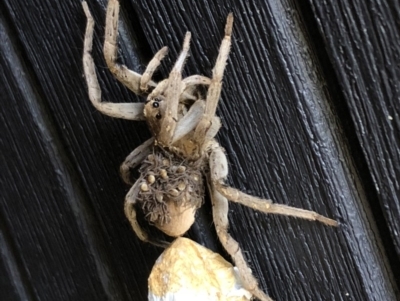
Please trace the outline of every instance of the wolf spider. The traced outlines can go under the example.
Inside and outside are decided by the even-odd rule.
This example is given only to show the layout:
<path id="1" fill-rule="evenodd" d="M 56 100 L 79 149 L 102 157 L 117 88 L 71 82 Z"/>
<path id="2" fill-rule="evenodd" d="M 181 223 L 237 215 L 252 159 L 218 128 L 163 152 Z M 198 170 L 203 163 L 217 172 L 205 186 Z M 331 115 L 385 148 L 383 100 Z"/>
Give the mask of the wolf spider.
<path id="1" fill-rule="evenodd" d="M 272 203 L 272 201 L 254 197 L 228 186 L 224 183 L 228 173 L 227 159 L 224 150 L 214 138 L 221 126 L 220 120 L 215 114 L 221 91 L 223 75 L 230 49 L 233 20 L 232 12 L 228 15 L 223 39 L 211 78 L 198 75 L 182 78 L 182 71 L 189 49 L 191 34 L 187 32 L 184 39 L 182 50 L 168 78 L 158 83 L 151 80 L 153 74 L 167 52 L 166 46 L 158 51 L 141 75 L 116 62 L 119 7 L 118 0 L 109 0 L 107 10 L 104 49 L 104 56 L 109 69 L 116 78 L 136 94 L 147 95 L 145 103 L 116 103 L 102 102 L 100 89 L 91 55 L 94 22 L 87 5 L 84 1 L 83 6 L 87 19 L 83 59 L 89 97 L 95 108 L 108 116 L 133 120 L 145 120 L 153 136 L 128 155 L 121 167 L 121 175 L 126 182 L 133 185 L 126 196 L 125 203 L 125 213 L 135 233 L 142 241 L 150 242 L 147 233 L 141 229 L 137 221 L 135 205 L 140 204 L 147 220 L 170 236 L 176 237 L 184 234 L 193 223 L 196 210 L 201 206 L 206 185 L 209 190 L 213 207 L 213 218 L 218 236 L 225 249 L 232 257 L 240 273 L 244 287 L 262 301 L 272 300 L 258 288 L 258 284 L 246 262 L 238 243 L 228 234 L 228 200 L 233 201 L 265 213 L 271 213 L 292 216 L 320 222 L 330 226 L 337 226 L 337 222 L 315 212 Z M 130 180 L 130 170 L 141 164 L 139 179 L 134 184 Z M 201 85 L 207 89 L 206 97 L 202 97 L 196 90 Z"/>

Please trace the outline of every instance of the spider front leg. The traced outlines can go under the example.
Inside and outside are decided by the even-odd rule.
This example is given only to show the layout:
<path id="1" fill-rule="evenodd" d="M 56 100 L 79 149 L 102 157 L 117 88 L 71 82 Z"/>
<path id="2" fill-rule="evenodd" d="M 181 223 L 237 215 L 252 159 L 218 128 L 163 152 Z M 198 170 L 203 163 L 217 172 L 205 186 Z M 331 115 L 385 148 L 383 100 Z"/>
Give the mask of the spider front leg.
<path id="1" fill-rule="evenodd" d="M 214 147 L 210 156 L 210 160 L 211 178 L 214 188 L 229 200 L 236 202 L 262 212 L 296 217 L 313 221 L 318 221 L 329 226 L 339 226 L 336 221 L 321 215 L 313 211 L 306 210 L 289 206 L 279 204 L 275 204 L 270 200 L 263 199 L 248 195 L 234 188 L 225 185 L 224 181 L 228 173 L 228 166 L 225 154 L 222 148 L 215 142 Z"/>
<path id="2" fill-rule="evenodd" d="M 158 66 L 160 62 L 167 52 L 167 47 L 162 48 L 154 57 L 148 66 L 143 76 L 129 69 L 124 65 L 117 63 L 117 56 L 118 44 L 117 40 L 118 36 L 118 26 L 120 5 L 118 0 L 109 0 L 107 8 L 105 34 L 105 39 L 103 49 L 105 59 L 108 67 L 117 80 L 118 80 L 133 92 L 140 95 L 145 93 L 148 89 L 148 85 L 155 87 L 157 84 L 151 81 L 151 77 L 154 71 Z"/>
<path id="3" fill-rule="evenodd" d="M 141 103 L 119 103 L 101 102 L 101 91 L 95 70 L 95 66 L 91 54 L 93 38 L 94 21 L 86 2 L 82 2 L 83 8 L 87 18 L 87 23 L 84 43 L 83 62 L 84 72 L 88 88 L 89 97 L 94 107 L 102 113 L 109 116 L 131 120 L 144 120 L 143 110 L 145 105 Z"/>
<path id="4" fill-rule="evenodd" d="M 148 95 L 146 103 L 144 113 L 150 129 L 153 135 L 156 139 L 156 144 L 160 145 L 163 147 L 168 147 L 171 145 L 177 124 L 179 120 L 179 106 L 180 100 L 184 91 L 187 86 L 182 79 L 182 71 L 189 49 L 191 33 L 187 31 L 183 44 L 182 50 L 168 78 L 158 83 L 154 90 Z M 203 82 L 207 84 L 207 78 L 198 76 L 197 78 L 191 78 L 193 79 L 191 84 Z"/>
<path id="5" fill-rule="evenodd" d="M 193 136 L 193 140 L 198 142 L 199 144 L 203 144 L 205 140 L 206 134 L 212 125 L 212 121 L 215 115 L 222 88 L 222 80 L 231 45 L 231 37 L 233 25 L 233 15 L 234 14 L 230 13 L 227 18 L 225 29 L 225 34 L 221 44 L 219 52 L 214 68 L 212 72 L 212 77 L 207 94 L 205 111 L 202 119 L 199 123 L 196 128 Z"/>

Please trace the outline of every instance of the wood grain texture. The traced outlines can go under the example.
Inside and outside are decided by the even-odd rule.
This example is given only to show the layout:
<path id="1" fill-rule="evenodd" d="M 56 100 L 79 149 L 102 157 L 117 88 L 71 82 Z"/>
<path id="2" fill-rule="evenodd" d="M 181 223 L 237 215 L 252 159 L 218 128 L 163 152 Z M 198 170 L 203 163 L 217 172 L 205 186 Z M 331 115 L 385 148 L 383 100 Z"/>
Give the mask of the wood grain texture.
<path id="1" fill-rule="evenodd" d="M 273 199 L 277 202 L 316 211 L 340 221 L 340 228 L 334 229 L 302 220 L 264 215 L 232 203 L 230 213 L 231 233 L 240 243 L 262 287 L 276 300 L 399 300 L 398 284 L 393 273 L 400 268 L 395 256 L 387 257 L 395 244 L 394 240 L 381 240 L 382 229 L 371 209 L 368 177 L 374 178 L 375 189 L 385 186 L 385 198 L 378 196 L 382 206 L 391 205 L 392 217 L 385 219 L 392 235 L 397 228 L 395 204 L 397 163 L 396 145 L 381 143 L 385 133 L 398 143 L 396 113 L 391 124 L 378 114 L 381 101 L 396 112 L 397 86 L 389 80 L 398 65 L 379 71 L 387 77 L 394 96 L 390 101 L 384 80 L 375 81 L 374 91 L 386 91 L 377 103 L 363 99 L 373 83 L 365 80 L 363 86 L 355 85 L 361 76 L 372 78 L 374 69 L 363 70 L 360 74 L 351 73 L 334 50 L 341 37 L 335 34 L 334 19 L 323 18 L 323 7 L 314 3 L 301 7 L 290 1 L 172 1 L 168 2 L 127 0 L 122 2 L 120 29 L 121 59 L 133 70 L 142 71 L 147 61 L 162 46 L 167 45 L 171 49 L 155 78 L 160 79 L 167 75 L 179 50 L 185 31 L 192 31 L 191 55 L 184 73 L 210 75 L 217 54 L 227 14 L 232 10 L 235 16 L 232 51 L 228 63 L 219 110 L 224 126 L 218 137 L 228 154 L 231 172 L 229 184 L 248 193 Z M 128 189 L 119 178 L 118 167 L 126 155 L 150 136 L 145 124 L 112 119 L 99 115 L 89 102 L 82 73 L 82 55 L 85 18 L 79 1 L 0 0 L 1 32 L 0 61 L 3 71 L 0 86 L 6 105 L 0 107 L 2 163 L 0 210 L 1 230 L 23 281 L 26 298 L 20 293 L 14 300 L 147 300 L 147 276 L 155 260 L 162 250 L 140 242 L 134 235 L 123 214 L 123 198 Z M 104 34 L 105 1 L 90 1 L 89 5 L 97 24 L 93 51 L 104 99 L 111 101 L 141 101 L 112 78 L 100 53 Z M 209 203 L 190 232 L 191 237 L 210 248 L 221 251 L 211 223 Z M 368 40 L 363 40 L 355 47 L 344 48 L 359 60 L 351 61 L 355 65 L 370 53 Z M 355 142 L 345 126 L 348 122 L 338 108 L 338 102 L 348 105 L 343 109 L 353 118 Z M 372 106 L 362 119 L 355 114 L 358 102 Z M 315 45 L 312 24 L 318 24 L 324 45 Z M 331 59 L 335 75 L 327 76 L 324 54 Z M 379 149 L 369 145 L 362 134 L 374 136 Z M 358 160 L 361 156 L 368 164 L 368 175 L 364 175 Z M 376 179 L 383 171 L 388 173 L 389 181 Z M 387 40 L 387 49 L 395 49 L 396 40 Z M 340 88 L 337 96 L 333 90 L 334 80 Z M 380 160 L 375 150 L 385 154 L 384 161 Z M 164 238 L 157 231 L 150 229 L 153 236 Z M 344 28 L 338 25 L 348 35 L 354 27 Z M 392 161 L 393 171 L 382 163 Z M 357 75 L 357 81 L 351 81 L 349 75 Z M 363 91 L 358 97 L 353 99 L 355 91 Z M 362 33 L 362 27 L 353 26 Z"/>
<path id="2" fill-rule="evenodd" d="M 338 5 L 316 1 L 310 1 L 315 15 L 318 20 L 318 28 L 324 40 L 329 58 L 332 63 L 353 122 L 359 145 L 361 146 L 376 195 L 374 202 L 379 202 L 382 211 L 386 220 L 398 257 L 400 257 L 400 144 L 400 44 L 396 42 L 400 40 L 399 1 L 343 1 Z"/>
<path id="3" fill-rule="evenodd" d="M 106 260 L 100 245 L 96 241 L 100 227 L 88 224 L 93 222 L 87 214 L 86 201 L 77 182 L 71 176 L 69 161 L 65 156 L 55 125 L 43 100 L 45 98 L 31 71 L 23 61 L 23 55 L 14 47 L 19 44 L 15 42 L 13 30 L 2 25 L 2 51 L 1 64 L 5 69 L 1 74 L 1 90 L 8 101 L 2 108 L 1 115 L 2 148 L 1 164 L 3 173 L 2 188 L 1 216 L 3 220 L 2 236 L 7 238 L 4 247 L 9 251 L 4 255 L 9 265 L 9 273 L 13 280 L 21 283 L 15 284 L 22 300 L 56 300 L 61 298 L 68 299 L 85 299 L 108 300 L 107 295 L 112 296 L 120 291 L 112 287 Z M 13 275 L 18 273 L 19 280 Z"/>

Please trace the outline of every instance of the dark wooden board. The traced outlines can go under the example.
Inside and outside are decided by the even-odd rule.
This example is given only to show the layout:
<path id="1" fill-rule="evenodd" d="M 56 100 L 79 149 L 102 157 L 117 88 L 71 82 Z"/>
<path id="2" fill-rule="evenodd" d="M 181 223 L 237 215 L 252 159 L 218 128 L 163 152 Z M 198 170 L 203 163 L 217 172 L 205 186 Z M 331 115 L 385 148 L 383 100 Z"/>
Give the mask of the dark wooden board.
<path id="1" fill-rule="evenodd" d="M 398 257 L 395 253 L 395 219 L 381 218 L 375 211 L 389 203 L 396 219 L 395 189 L 385 189 L 385 198 L 379 197 L 380 205 L 373 207 L 371 196 L 379 196 L 376 188 L 385 183 L 373 181 L 384 167 L 371 164 L 375 149 L 363 140 L 361 125 L 348 129 L 347 124 L 358 124 L 350 89 L 346 90 L 346 65 L 335 62 L 334 44 L 320 37 L 320 32 L 339 41 L 341 37 L 333 35 L 334 22 L 321 17 L 324 13 L 319 5 L 298 7 L 292 2 L 172 1 L 167 5 L 157 1 L 122 1 L 120 55 L 131 69 L 142 71 L 149 58 L 162 46 L 169 45 L 170 53 L 157 74 L 158 79 L 166 76 L 178 52 L 186 29 L 192 32 L 191 57 L 187 61 L 186 74 L 210 75 L 218 50 L 227 13 L 233 11 L 235 18 L 233 44 L 224 81 L 224 89 L 219 110 L 225 124 L 218 137 L 228 154 L 231 172 L 229 183 L 243 191 L 297 207 L 313 210 L 339 220 L 340 228 L 332 229 L 316 223 L 276 216 L 266 216 L 235 204 L 231 205 L 230 219 L 232 236 L 239 241 L 262 287 L 276 300 L 398 300 Z M 0 110 L 2 162 L 0 217 L 3 221 L 1 231 L 14 261 L 22 283 L 16 290 L 20 300 L 146 300 L 148 275 L 155 260 L 162 250 L 138 241 L 123 214 L 123 198 L 128 189 L 119 178 L 118 167 L 126 155 L 150 136 L 145 124 L 111 119 L 96 112 L 89 102 L 82 72 L 82 53 L 85 18 L 79 1 L 21 1 L 1 0 L 0 7 L 2 44 L 0 48 L 2 105 Z M 104 34 L 105 1 L 90 1 L 89 5 L 97 23 L 93 55 L 95 59 L 104 99 L 112 101 L 140 101 L 112 78 L 105 66 L 100 49 Z M 214 250 L 222 251 L 213 231 L 208 204 L 189 236 Z M 380 143 L 394 163 L 397 159 L 393 145 Z M 387 133 L 381 123 L 377 123 L 373 133 Z M 395 116 L 393 112 L 393 136 L 396 143 Z M 1 268 L 10 278 L 14 277 L 9 268 Z M 365 122 L 373 123 L 372 115 L 365 114 Z M 369 163 L 364 170 L 360 160 Z M 152 235 L 163 237 L 152 229 Z M 321 58 L 329 58 L 332 63 L 327 63 Z M 360 41 L 359 48 L 368 47 Z"/>
<path id="2" fill-rule="evenodd" d="M 22 300 L 26 300 L 20 289 L 25 291 L 26 298 L 33 300 L 57 300 L 62 296 L 66 299 L 105 300 L 119 291 L 112 288 L 108 267 L 104 251 L 96 240 L 101 227 L 92 225 L 92 210 L 85 208 L 87 205 L 78 183 L 73 179 L 69 160 L 65 158 L 54 123 L 43 101 L 45 97 L 36 81 L 35 76 L 23 61 L 23 55 L 14 47 L 18 45 L 10 28 L 2 25 L 2 54 L 1 61 L 5 71 L 1 73 L 1 90 L 8 101 L 3 107 L 1 114 L 2 126 L 2 150 L 1 163 L 3 175 L 2 180 L 2 200 L 1 204 L 2 230 L 4 258 L 8 265 L 10 279 L 20 282 L 17 287 Z"/>
<path id="3" fill-rule="evenodd" d="M 384 215 L 398 259 L 400 255 L 400 182 L 400 67 L 400 32 L 400 6 L 398 1 L 344 1 L 339 5 L 334 5 L 317 1 L 310 1 L 315 17 L 319 19 L 318 26 L 331 63 L 336 74 L 341 92 L 346 101 L 345 105 L 351 117 L 352 126 L 357 138 L 357 144 L 361 147 L 364 163 L 367 167 L 365 178 L 369 177 L 374 189 L 371 202 L 379 203 L 380 209 Z"/>

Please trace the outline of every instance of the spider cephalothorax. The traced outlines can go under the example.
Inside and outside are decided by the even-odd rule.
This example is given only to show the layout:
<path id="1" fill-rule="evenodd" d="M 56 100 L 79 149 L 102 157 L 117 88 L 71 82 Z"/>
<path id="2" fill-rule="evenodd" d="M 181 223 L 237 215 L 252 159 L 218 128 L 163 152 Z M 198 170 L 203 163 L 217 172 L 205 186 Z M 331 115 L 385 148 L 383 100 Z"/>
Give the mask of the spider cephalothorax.
<path id="1" fill-rule="evenodd" d="M 117 46 L 119 4 L 117 0 L 109 0 L 106 19 L 106 34 L 104 46 L 105 59 L 110 70 L 115 77 L 135 93 L 141 95 L 147 95 L 146 103 L 116 103 L 102 102 L 100 89 L 91 55 L 94 22 L 86 3 L 82 2 L 88 21 L 86 32 L 83 60 L 90 101 L 99 111 L 110 116 L 134 120 L 146 120 L 153 137 L 139 146 L 129 154 L 121 166 L 121 174 L 126 183 L 133 184 L 125 198 L 125 213 L 138 237 L 144 241 L 150 241 L 146 232 L 137 223 L 135 205 L 140 205 L 147 219 L 167 234 L 174 236 L 182 235 L 193 224 L 196 209 L 202 204 L 205 188 L 209 190 L 213 208 L 213 219 L 219 239 L 236 264 L 244 287 L 262 301 L 272 300 L 259 289 L 256 280 L 249 269 L 238 244 L 228 233 L 228 199 L 262 212 L 292 216 L 320 222 L 335 227 L 337 222 L 311 211 L 273 203 L 269 200 L 253 197 L 224 184 L 228 173 L 228 165 L 224 150 L 214 138 L 221 126 L 220 119 L 215 115 L 221 91 L 223 74 L 230 49 L 233 20 L 233 14 L 228 14 L 224 36 L 211 78 L 199 75 L 182 78 L 182 70 L 189 51 L 190 33 L 186 34 L 181 52 L 167 79 L 157 84 L 150 79 L 167 51 L 167 47 L 162 48 L 149 63 L 143 75 L 139 74 L 116 62 Z M 141 164 L 140 177 L 135 183 L 131 183 L 130 170 Z M 204 98 L 195 90 L 199 86 L 207 87 L 207 92 Z M 208 183 L 202 183 L 204 178 Z"/>

